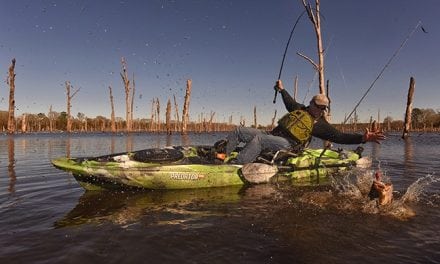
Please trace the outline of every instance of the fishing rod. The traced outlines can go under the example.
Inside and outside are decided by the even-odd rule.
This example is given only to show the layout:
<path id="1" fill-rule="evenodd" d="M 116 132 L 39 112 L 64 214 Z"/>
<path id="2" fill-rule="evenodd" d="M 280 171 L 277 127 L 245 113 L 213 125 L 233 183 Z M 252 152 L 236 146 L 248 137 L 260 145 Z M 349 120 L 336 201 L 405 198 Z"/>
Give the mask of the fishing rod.
<path id="1" fill-rule="evenodd" d="M 282 72 L 285 59 L 289 45 L 296 27 L 298 23 L 301 18 L 307 11 L 308 10 L 304 10 L 298 17 L 290 33 L 285 49 L 282 59 L 280 68 L 277 80 L 280 80 Z M 279 90 L 275 89 L 275 93 L 274 95 L 273 102 L 275 105 L 278 92 L 278 91 Z"/>
<path id="2" fill-rule="evenodd" d="M 403 48 L 406 43 L 411 37 L 417 29 L 419 27 L 423 24 L 419 21 L 412 31 L 410 32 L 401 44 L 400 46 L 394 53 L 382 69 L 378 75 L 364 94 L 359 101 L 355 106 L 352 111 L 346 118 L 343 123 L 344 125 L 348 121 L 351 116 L 356 110 L 360 104 L 369 92 L 373 87 L 377 81 L 382 75 L 384 72 L 389 66 L 394 59 Z M 425 33 L 425 31 L 422 26 L 422 29 Z"/>

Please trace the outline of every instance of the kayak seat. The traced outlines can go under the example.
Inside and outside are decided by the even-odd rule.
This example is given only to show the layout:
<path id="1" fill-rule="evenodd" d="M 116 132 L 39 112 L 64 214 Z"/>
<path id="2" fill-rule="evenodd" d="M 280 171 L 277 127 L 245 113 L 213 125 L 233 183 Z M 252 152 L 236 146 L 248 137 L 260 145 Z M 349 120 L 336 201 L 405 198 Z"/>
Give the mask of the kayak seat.
<path id="1" fill-rule="evenodd" d="M 226 153 L 226 146 L 228 142 L 227 140 L 223 139 L 220 140 L 216 142 L 215 141 L 214 148 L 217 153 Z"/>
<path id="2" fill-rule="evenodd" d="M 271 151 L 263 151 L 257 159 L 257 161 L 273 165 L 274 164 L 282 164 L 286 163 L 289 158 L 299 156 L 295 153 L 291 152 L 292 151 L 281 149 L 283 150 L 275 151 L 277 152 Z"/>
<path id="3" fill-rule="evenodd" d="M 162 149 L 158 148 L 154 148 L 152 149 L 148 149 L 137 151 L 133 153 L 132 160 L 134 160 L 140 162 L 160 162 L 158 163 L 167 162 L 172 162 L 177 161 L 183 158 L 184 154 L 179 150 L 172 148 L 168 148 Z"/>

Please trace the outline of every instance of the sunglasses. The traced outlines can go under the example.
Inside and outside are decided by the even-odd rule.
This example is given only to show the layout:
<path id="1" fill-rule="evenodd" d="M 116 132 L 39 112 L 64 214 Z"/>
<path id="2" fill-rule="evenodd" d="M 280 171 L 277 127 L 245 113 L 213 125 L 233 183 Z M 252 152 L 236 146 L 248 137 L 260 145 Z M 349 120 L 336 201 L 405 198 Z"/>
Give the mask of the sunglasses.
<path id="1" fill-rule="evenodd" d="M 314 105 L 319 109 L 323 111 L 324 111 L 328 108 L 326 107 L 328 106 L 318 105 L 317 104 L 313 102 Z"/>

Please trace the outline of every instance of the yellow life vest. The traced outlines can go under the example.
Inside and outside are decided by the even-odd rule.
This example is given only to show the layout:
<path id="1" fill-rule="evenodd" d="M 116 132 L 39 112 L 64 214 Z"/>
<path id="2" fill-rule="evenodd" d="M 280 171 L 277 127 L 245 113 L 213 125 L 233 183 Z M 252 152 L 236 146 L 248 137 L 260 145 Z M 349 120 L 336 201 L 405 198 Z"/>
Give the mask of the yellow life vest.
<path id="1" fill-rule="evenodd" d="M 278 122 L 280 126 L 290 133 L 293 138 L 301 144 L 304 144 L 308 142 L 312 135 L 312 130 L 314 122 L 313 118 L 307 111 L 301 110 L 295 110 L 289 113 L 288 113 L 281 118 Z"/>

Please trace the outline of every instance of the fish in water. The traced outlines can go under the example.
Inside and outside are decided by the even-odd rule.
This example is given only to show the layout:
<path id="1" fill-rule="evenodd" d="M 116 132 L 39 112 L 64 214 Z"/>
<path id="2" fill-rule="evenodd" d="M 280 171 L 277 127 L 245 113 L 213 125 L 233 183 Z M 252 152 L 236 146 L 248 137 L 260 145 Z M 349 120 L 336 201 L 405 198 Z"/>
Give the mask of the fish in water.
<path id="1" fill-rule="evenodd" d="M 383 182 L 382 177 L 382 172 L 378 170 L 379 171 L 376 171 L 374 176 L 375 178 L 371 187 L 370 191 L 368 195 L 371 200 L 376 199 L 378 199 L 378 205 L 385 205 L 391 203 L 393 199 L 393 186 L 391 183 L 387 183 Z"/>

